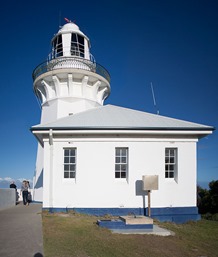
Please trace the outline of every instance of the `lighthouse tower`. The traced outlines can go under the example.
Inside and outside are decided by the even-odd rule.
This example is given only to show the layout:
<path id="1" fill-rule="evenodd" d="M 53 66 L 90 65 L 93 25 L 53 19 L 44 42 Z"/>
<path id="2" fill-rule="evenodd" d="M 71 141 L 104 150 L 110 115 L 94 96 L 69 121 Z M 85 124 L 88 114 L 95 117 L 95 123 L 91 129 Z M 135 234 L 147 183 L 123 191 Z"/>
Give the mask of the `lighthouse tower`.
<path id="1" fill-rule="evenodd" d="M 51 51 L 46 61 L 36 67 L 33 73 L 33 85 L 34 91 L 41 105 L 41 124 L 49 123 L 57 120 L 57 119 L 98 107 L 103 105 L 104 101 L 110 94 L 110 76 L 106 69 L 100 65 L 96 63 L 94 58 L 90 52 L 90 43 L 89 39 L 79 28 L 75 23 L 68 21 L 58 32 L 52 39 L 51 44 Z M 33 200 L 38 201 L 42 201 L 43 173 L 43 148 L 39 143 L 38 147 L 35 174 L 33 184 Z"/>

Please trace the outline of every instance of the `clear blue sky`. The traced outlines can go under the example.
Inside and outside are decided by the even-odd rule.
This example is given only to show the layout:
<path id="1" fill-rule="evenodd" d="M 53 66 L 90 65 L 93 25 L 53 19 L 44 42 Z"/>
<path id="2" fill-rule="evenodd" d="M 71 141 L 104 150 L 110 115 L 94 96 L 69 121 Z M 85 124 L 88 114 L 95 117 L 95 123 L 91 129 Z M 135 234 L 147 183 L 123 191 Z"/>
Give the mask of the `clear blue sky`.
<path id="1" fill-rule="evenodd" d="M 91 40 L 91 51 L 97 62 L 105 67 L 111 73 L 111 94 L 106 103 L 117 105 L 139 110 L 155 113 L 150 85 L 151 80 L 154 88 L 157 105 L 161 115 L 167 116 L 203 124 L 218 127 L 218 1 L 214 0 L 179 0 L 175 1 L 155 0 L 149 1 L 145 0 L 77 1 L 21 1 L 11 1 L 1 2 L 1 49 L 1 57 L 0 68 L 1 72 L 0 97 L 1 122 L 0 131 L 0 178 L 10 177 L 14 179 L 23 178 L 32 179 L 34 172 L 37 147 L 36 140 L 29 130 L 31 126 L 40 123 L 40 109 L 32 89 L 32 72 L 35 67 L 46 59 L 49 52 L 51 39 L 58 30 L 60 25 L 64 24 L 64 16 L 74 21 Z M 198 145 L 198 181 L 209 181 L 218 179 L 218 132 L 215 130 L 214 134 L 201 140 Z"/>

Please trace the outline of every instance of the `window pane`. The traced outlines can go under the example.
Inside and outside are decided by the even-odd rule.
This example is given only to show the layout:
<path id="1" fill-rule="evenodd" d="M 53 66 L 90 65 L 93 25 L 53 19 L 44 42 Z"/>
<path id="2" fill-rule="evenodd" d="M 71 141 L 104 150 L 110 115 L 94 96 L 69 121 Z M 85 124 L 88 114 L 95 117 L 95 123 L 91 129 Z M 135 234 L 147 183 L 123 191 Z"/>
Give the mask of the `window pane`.
<path id="1" fill-rule="evenodd" d="M 165 151 L 165 156 L 169 157 L 167 156 L 169 156 L 169 152 L 167 148 Z"/>
<path id="2" fill-rule="evenodd" d="M 70 178 L 75 178 L 75 172 L 70 172 Z"/>
<path id="3" fill-rule="evenodd" d="M 75 163 L 75 157 L 70 157 L 70 163 Z"/>
<path id="4" fill-rule="evenodd" d="M 64 171 L 69 171 L 69 165 L 64 165 Z"/>
<path id="5" fill-rule="evenodd" d="M 126 172 L 121 172 L 121 178 L 126 178 Z"/>
<path id="6" fill-rule="evenodd" d="M 173 171 L 174 169 L 174 165 L 169 165 L 169 170 Z"/>
<path id="7" fill-rule="evenodd" d="M 116 148 L 116 156 L 119 156 L 120 154 L 120 149 Z"/>
<path id="8" fill-rule="evenodd" d="M 169 157 L 166 157 L 165 159 L 165 163 L 169 163 Z"/>
<path id="9" fill-rule="evenodd" d="M 174 149 L 170 149 L 170 155 L 173 156 L 174 156 Z"/>
<path id="10" fill-rule="evenodd" d="M 122 163 L 126 163 L 126 157 L 122 157 Z"/>
<path id="11" fill-rule="evenodd" d="M 77 34 L 72 33 L 71 40 L 73 42 L 77 42 L 76 35 Z"/>
<path id="12" fill-rule="evenodd" d="M 75 149 L 70 149 L 70 156 L 75 156 Z"/>
<path id="13" fill-rule="evenodd" d="M 121 169 L 122 171 L 126 171 L 126 165 L 121 165 Z"/>
<path id="14" fill-rule="evenodd" d="M 84 38 L 80 35 L 78 35 L 78 42 L 83 45 L 84 45 Z"/>
<path id="15" fill-rule="evenodd" d="M 120 157 L 116 157 L 116 161 L 115 159 L 116 163 L 120 163 Z"/>
<path id="16" fill-rule="evenodd" d="M 169 174 L 171 179 L 172 178 L 174 177 L 174 172 L 170 172 Z"/>
<path id="17" fill-rule="evenodd" d="M 115 178 L 120 178 L 120 172 L 115 172 Z"/>
<path id="18" fill-rule="evenodd" d="M 64 151 L 64 155 L 67 156 L 69 156 L 69 149 L 65 149 Z"/>
<path id="19" fill-rule="evenodd" d="M 69 172 L 64 172 L 64 178 L 69 178 Z"/>
<path id="20" fill-rule="evenodd" d="M 174 163 L 174 157 L 170 157 L 170 163 Z"/>
<path id="21" fill-rule="evenodd" d="M 69 163 L 69 157 L 64 157 L 64 163 Z"/>
<path id="22" fill-rule="evenodd" d="M 121 165 L 117 164 L 116 163 L 115 168 L 116 171 L 120 171 L 120 166 Z"/>
<path id="23" fill-rule="evenodd" d="M 62 56 L 63 55 L 62 44 L 62 35 L 59 35 L 57 39 L 58 43 L 56 49 L 57 47 L 57 56 Z"/>
<path id="24" fill-rule="evenodd" d="M 126 156 L 126 149 L 121 149 L 122 153 L 121 151 L 122 156 Z"/>

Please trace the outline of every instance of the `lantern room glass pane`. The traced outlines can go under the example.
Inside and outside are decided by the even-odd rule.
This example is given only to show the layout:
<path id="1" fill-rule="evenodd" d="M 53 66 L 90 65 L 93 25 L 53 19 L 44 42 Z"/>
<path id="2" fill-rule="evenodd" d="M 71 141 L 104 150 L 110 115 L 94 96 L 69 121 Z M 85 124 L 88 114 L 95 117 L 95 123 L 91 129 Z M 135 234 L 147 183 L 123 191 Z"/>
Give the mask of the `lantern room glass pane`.
<path id="1" fill-rule="evenodd" d="M 72 33 L 71 36 L 71 55 L 73 56 L 84 57 L 84 37 L 78 34 L 74 33 Z"/>

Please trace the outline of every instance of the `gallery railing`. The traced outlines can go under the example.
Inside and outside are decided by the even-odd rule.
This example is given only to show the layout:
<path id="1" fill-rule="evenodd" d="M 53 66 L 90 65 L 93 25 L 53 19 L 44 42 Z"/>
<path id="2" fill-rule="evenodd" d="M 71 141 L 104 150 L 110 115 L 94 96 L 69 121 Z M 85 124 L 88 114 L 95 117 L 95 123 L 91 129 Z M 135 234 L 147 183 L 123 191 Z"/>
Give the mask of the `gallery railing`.
<path id="1" fill-rule="evenodd" d="M 110 83 L 110 76 L 108 71 L 102 66 L 101 65 L 91 61 L 83 58 L 73 57 L 59 57 L 42 63 L 35 68 L 32 75 L 33 79 L 33 82 L 39 76 L 44 73 L 57 69 L 66 69 L 70 68 L 86 70 L 93 72 L 103 77 Z"/>

